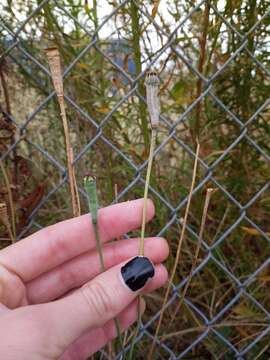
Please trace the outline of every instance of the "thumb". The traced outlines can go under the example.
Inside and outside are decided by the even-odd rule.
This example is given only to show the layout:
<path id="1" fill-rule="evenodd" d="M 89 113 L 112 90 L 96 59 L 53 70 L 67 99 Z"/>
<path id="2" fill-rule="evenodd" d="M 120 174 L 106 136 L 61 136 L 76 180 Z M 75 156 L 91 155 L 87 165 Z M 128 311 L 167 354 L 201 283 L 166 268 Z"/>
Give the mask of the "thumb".
<path id="1" fill-rule="evenodd" d="M 101 326 L 111 319 L 115 317 L 128 306 L 145 287 L 145 285 L 149 279 L 154 277 L 155 273 L 155 269 L 149 258 L 138 256 L 129 261 L 125 264 L 120 264 L 101 274 L 75 292 L 68 296 L 57 301 L 42 305 L 44 317 L 52 336 L 59 341 L 58 345 L 65 347 L 76 339 L 87 330 Z M 158 279 L 152 281 L 158 283 Z M 163 284 L 157 284 L 157 287 Z"/>

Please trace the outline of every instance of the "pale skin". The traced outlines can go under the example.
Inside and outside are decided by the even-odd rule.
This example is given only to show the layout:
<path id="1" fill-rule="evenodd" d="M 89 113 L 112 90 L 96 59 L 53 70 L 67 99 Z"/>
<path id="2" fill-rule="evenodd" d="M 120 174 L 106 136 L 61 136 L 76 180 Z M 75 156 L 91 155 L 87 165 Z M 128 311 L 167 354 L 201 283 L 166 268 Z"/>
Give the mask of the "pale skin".
<path id="1" fill-rule="evenodd" d="M 136 321 L 138 295 L 147 293 L 164 285 L 167 280 L 167 270 L 161 263 L 168 257 L 168 244 L 163 238 L 145 238 L 145 255 L 155 264 L 155 276 L 139 291 L 133 292 L 124 285 L 120 276 L 120 268 L 131 258 L 138 254 L 139 238 L 109 242 L 123 234 L 140 227 L 142 217 L 143 199 L 118 204 L 101 209 L 98 214 L 101 239 L 105 243 L 103 248 L 106 271 L 100 275 L 99 258 L 95 248 L 94 232 L 88 214 L 56 224 L 38 232 L 19 242 L 0 251 L 0 359 L 11 360 L 50 360 L 54 359 L 69 360 L 82 360 L 94 353 L 116 336 L 115 324 L 113 318 L 118 317 L 122 331 Z M 154 216 L 154 205 L 148 200 L 147 211 L 147 222 Z"/>

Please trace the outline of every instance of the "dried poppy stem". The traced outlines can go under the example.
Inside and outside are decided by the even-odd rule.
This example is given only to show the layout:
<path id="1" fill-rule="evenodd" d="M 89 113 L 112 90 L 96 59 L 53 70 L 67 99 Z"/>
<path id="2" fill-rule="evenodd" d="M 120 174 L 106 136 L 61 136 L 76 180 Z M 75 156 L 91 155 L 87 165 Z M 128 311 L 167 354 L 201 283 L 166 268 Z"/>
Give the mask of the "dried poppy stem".
<path id="1" fill-rule="evenodd" d="M 172 272 L 169 281 L 163 301 L 158 322 L 153 340 L 147 359 L 150 360 L 152 359 L 153 352 L 155 343 L 157 339 L 165 310 L 165 306 L 168 300 L 170 289 L 173 283 L 174 278 L 179 261 L 182 245 L 184 239 L 186 228 L 187 221 L 189 213 L 190 206 L 196 179 L 198 162 L 199 157 L 200 145 L 198 142 L 197 146 L 195 158 L 193 170 L 192 179 L 189 192 L 183 221 L 182 228 L 178 243 L 176 255 Z"/>
<path id="2" fill-rule="evenodd" d="M 86 175 L 84 178 L 84 185 L 87 195 L 89 210 L 91 215 L 91 219 L 94 231 L 96 243 L 96 247 L 99 255 L 100 263 L 100 271 L 103 272 L 105 271 L 105 267 L 103 254 L 102 245 L 99 232 L 98 221 L 98 200 L 96 182 L 96 177 L 92 175 Z M 117 336 L 119 341 L 122 347 L 122 340 L 120 326 L 118 320 L 115 318 L 114 320 L 117 332 Z"/>
<path id="3" fill-rule="evenodd" d="M 151 173 L 157 134 L 157 130 L 159 122 L 160 106 L 159 99 L 158 95 L 160 82 L 157 73 L 154 71 L 149 71 L 146 76 L 145 84 L 146 90 L 147 106 L 151 123 L 151 140 L 149 153 L 147 170 L 146 179 L 144 190 L 142 221 L 141 234 L 139 248 L 139 255 L 144 257 L 144 243 L 146 222 L 147 212 L 147 202 Z M 133 359 L 133 354 L 135 345 L 135 341 L 138 334 L 141 322 L 141 313 L 140 308 L 141 296 L 139 297 L 138 312 L 137 327 L 133 336 L 130 350 L 128 359 L 131 360 Z"/>
<path id="4" fill-rule="evenodd" d="M 147 200 L 152 166 L 157 134 L 157 130 L 159 122 L 160 105 L 159 104 L 158 91 L 160 82 L 156 72 L 152 71 L 147 73 L 145 82 L 146 88 L 147 105 L 151 122 L 152 131 L 151 132 L 151 141 L 148 162 L 147 172 L 145 185 L 144 192 L 144 200 L 143 207 L 142 222 L 140 243 L 139 254 L 143 256 L 144 254 L 144 242 L 146 222 L 147 208 Z"/>
<path id="5" fill-rule="evenodd" d="M 64 130 L 64 134 L 66 147 L 67 165 L 71 196 L 73 213 L 75 217 L 80 215 L 80 202 L 78 194 L 74 169 L 72 162 L 73 158 L 73 153 L 70 141 L 68 124 L 66 115 L 64 99 L 63 82 L 61 69 L 60 56 L 59 52 L 57 48 L 49 48 L 45 50 L 47 56 L 52 77 L 54 88 L 56 92 L 61 114 L 62 121 Z"/>
<path id="6" fill-rule="evenodd" d="M 151 134 L 151 139 L 149 157 L 147 171 L 145 186 L 144 191 L 144 195 L 142 219 L 141 235 L 140 240 L 140 244 L 139 253 L 142 257 L 144 254 L 144 248 L 145 230 L 146 224 L 147 206 L 147 202 L 148 194 L 150 179 L 153 160 L 153 156 L 156 142 L 157 128 L 153 128 Z"/>

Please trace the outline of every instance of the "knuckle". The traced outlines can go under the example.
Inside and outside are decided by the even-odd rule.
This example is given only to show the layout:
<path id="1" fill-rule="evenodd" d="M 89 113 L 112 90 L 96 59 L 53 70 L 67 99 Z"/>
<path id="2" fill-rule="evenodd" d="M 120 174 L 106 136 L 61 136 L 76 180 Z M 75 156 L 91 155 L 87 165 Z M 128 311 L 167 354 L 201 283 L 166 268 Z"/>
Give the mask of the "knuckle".
<path id="1" fill-rule="evenodd" d="M 109 245 L 111 246 L 111 263 L 113 264 L 117 264 L 119 260 L 119 251 L 118 244 L 117 242 L 113 242 Z"/>
<path id="2" fill-rule="evenodd" d="M 78 280 L 78 272 L 70 266 L 63 266 L 65 267 L 60 267 L 58 271 L 59 282 L 64 289 L 67 289 L 68 292 L 71 288 L 74 288 L 79 285 L 78 284 L 77 278 Z"/>
<path id="3" fill-rule="evenodd" d="M 90 312 L 93 317 L 99 321 L 105 317 L 109 318 L 113 316 L 113 310 L 112 301 L 107 290 L 103 284 L 97 281 L 93 281 L 88 284 L 84 285 L 81 289 L 82 295 L 86 299 Z"/>
<path id="4" fill-rule="evenodd" d="M 0 263 L 0 302 L 12 309 L 20 305 L 25 305 L 26 301 L 26 292 L 25 287 L 23 283 L 17 274 L 11 271 L 6 267 Z"/>

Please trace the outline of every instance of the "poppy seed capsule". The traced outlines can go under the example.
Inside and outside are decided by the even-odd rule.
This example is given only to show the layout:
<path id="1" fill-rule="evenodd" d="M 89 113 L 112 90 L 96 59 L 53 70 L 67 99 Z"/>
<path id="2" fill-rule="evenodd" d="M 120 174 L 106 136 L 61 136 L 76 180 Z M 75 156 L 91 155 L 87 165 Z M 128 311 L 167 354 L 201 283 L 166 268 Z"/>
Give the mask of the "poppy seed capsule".
<path id="1" fill-rule="evenodd" d="M 146 74 L 145 87 L 146 85 L 146 92 L 147 104 L 152 128 L 156 128 L 158 125 L 159 121 L 160 107 L 158 95 L 159 88 L 160 82 L 156 72 L 155 71 L 151 71 Z"/>

